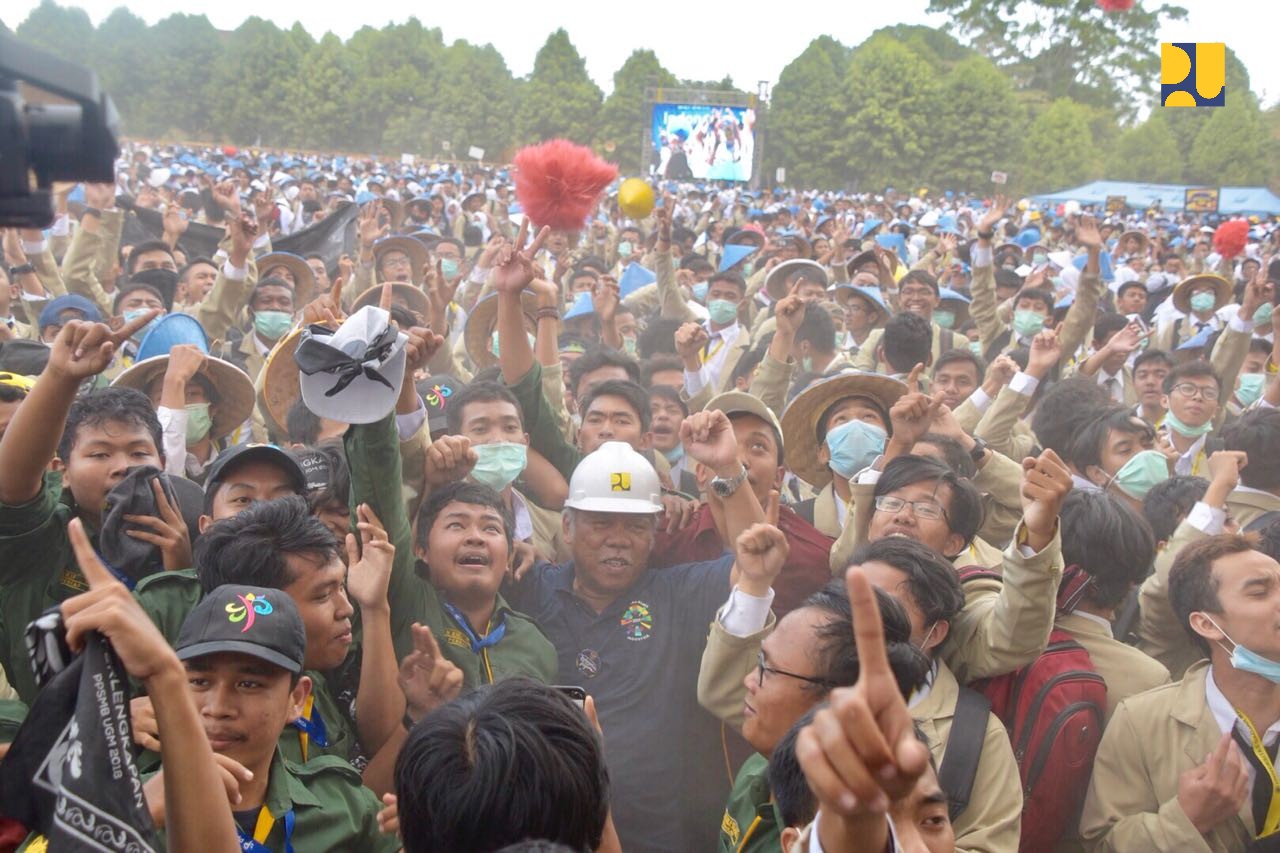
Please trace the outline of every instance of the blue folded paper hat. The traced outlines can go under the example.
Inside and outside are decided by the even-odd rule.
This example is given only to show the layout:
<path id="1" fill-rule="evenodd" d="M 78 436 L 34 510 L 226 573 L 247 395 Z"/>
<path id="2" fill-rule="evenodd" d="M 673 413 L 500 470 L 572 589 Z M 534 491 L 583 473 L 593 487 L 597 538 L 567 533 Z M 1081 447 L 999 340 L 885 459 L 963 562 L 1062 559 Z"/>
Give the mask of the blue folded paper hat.
<path id="1" fill-rule="evenodd" d="M 592 300 L 592 294 L 588 291 L 584 291 L 577 294 L 571 307 L 565 314 L 563 320 L 575 319 L 573 318 L 594 314 L 594 306 Z"/>
<path id="2" fill-rule="evenodd" d="M 724 253 L 718 268 L 718 272 L 725 272 L 749 256 L 757 251 L 757 247 L 753 245 L 739 244 L 729 244 L 724 247 Z"/>
<path id="3" fill-rule="evenodd" d="M 905 240 L 902 234 L 894 232 L 886 234 L 877 234 L 875 237 L 876 243 L 885 248 L 895 251 L 902 262 L 907 262 L 908 258 L 907 248 Z"/>
<path id="4" fill-rule="evenodd" d="M 1178 346 L 1177 349 L 1180 350 L 1203 348 L 1207 345 L 1214 331 L 1207 327 L 1198 332 L 1192 337 Z"/>
<path id="5" fill-rule="evenodd" d="M 1102 281 L 1110 282 L 1114 280 L 1114 271 L 1110 252 L 1104 251 L 1100 253 L 1099 263 L 1100 277 Z M 1073 258 L 1073 264 L 1078 270 L 1083 270 L 1088 256 L 1083 254 Z"/>
<path id="6" fill-rule="evenodd" d="M 950 288 L 944 287 L 939 289 L 939 297 L 940 301 L 945 301 L 949 300 L 958 301 L 968 305 L 971 301 L 970 298 Z"/>
<path id="7" fill-rule="evenodd" d="M 867 237 L 883 224 L 882 220 L 876 218 L 872 218 L 865 221 L 860 235 L 863 239 Z"/>
<path id="8" fill-rule="evenodd" d="M 644 286 L 657 281 L 655 273 L 638 263 L 631 261 L 623 271 L 619 280 L 619 286 L 620 298 L 624 298 Z M 730 249 L 737 248 L 729 245 L 726 249 L 726 255 Z"/>

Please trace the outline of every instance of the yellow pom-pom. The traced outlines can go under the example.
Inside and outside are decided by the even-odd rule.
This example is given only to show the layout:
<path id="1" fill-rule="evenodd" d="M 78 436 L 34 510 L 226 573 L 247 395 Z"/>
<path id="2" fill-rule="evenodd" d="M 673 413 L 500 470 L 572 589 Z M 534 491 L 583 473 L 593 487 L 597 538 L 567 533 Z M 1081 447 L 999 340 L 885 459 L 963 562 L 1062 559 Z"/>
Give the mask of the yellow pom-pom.
<path id="1" fill-rule="evenodd" d="M 624 215 L 635 220 L 641 220 L 649 216 L 655 205 L 655 195 L 651 186 L 643 180 L 638 178 L 631 178 L 624 181 L 620 186 L 618 192 L 618 204 Z"/>

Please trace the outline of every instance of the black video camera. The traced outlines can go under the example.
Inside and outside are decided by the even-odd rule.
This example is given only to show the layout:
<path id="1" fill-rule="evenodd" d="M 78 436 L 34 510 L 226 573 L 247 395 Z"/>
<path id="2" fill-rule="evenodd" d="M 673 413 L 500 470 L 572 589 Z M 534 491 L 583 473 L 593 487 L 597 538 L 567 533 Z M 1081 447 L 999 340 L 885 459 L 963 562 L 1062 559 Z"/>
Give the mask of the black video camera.
<path id="1" fill-rule="evenodd" d="M 51 188 L 55 181 L 114 183 L 114 163 L 119 151 L 116 137 L 119 118 L 110 97 L 101 91 L 96 73 L 0 33 L 0 227 L 45 227 L 53 220 Z"/>

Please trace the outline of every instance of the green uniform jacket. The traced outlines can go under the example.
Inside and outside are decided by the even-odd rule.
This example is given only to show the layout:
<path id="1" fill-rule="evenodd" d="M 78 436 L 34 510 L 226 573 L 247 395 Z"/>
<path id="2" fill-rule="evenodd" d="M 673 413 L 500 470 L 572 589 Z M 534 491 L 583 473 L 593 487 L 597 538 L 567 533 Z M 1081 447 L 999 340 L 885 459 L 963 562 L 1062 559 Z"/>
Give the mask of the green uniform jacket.
<path id="1" fill-rule="evenodd" d="M 380 833 L 376 817 L 382 806 L 374 793 L 362 785 L 360 775 L 347 763 L 332 757 L 321 757 L 302 765 L 287 760 L 278 750 L 271 765 L 265 806 L 276 819 L 264 843 L 271 851 L 284 851 L 286 847 L 284 815 L 292 808 L 295 820 L 290 840 L 295 851 L 356 851 L 376 853 L 399 851 L 402 847 L 396 836 Z M 251 836 L 258 812 L 255 808 L 243 820 L 249 825 L 244 834 Z"/>
<path id="2" fill-rule="evenodd" d="M 158 573 L 142 580 L 134 590 L 134 597 L 171 645 L 176 644 L 182 622 L 204 595 L 194 569 Z M 354 644 L 346 662 L 339 670 L 337 678 L 314 671 L 305 672 L 313 681 L 314 708 L 326 727 L 327 746 L 309 743 L 307 760 L 326 755 L 348 760 L 357 752 L 356 744 L 357 738 L 350 708 L 350 703 L 339 700 L 340 690 L 335 689 L 336 681 L 345 683 L 351 679 L 341 677 L 359 663 L 359 648 Z M 281 735 L 279 743 L 281 751 L 289 760 L 300 763 L 304 760 L 298 730 L 290 725 Z M 148 755 L 143 767 L 152 768 L 158 761 L 158 756 Z"/>
<path id="3" fill-rule="evenodd" d="M 30 703 L 37 692 L 24 640 L 25 627 L 47 608 L 89 589 L 75 561 L 66 532 L 67 524 L 77 514 L 72 506 L 62 501 L 62 475 L 56 472 L 45 472 L 43 479 L 43 489 L 32 501 L 20 506 L 0 504 L 0 651 L 9 680 L 24 702 Z"/>
<path id="4" fill-rule="evenodd" d="M 768 760 L 757 752 L 745 760 L 737 776 L 727 802 L 721 826 L 717 849 L 723 853 L 774 853 L 780 849 L 782 821 L 773 802 L 767 779 Z"/>
<path id="5" fill-rule="evenodd" d="M 542 366 L 535 361 L 528 372 L 519 381 L 508 387 L 519 403 L 524 417 L 524 425 L 530 439 L 530 446 L 550 462 L 568 482 L 571 478 L 573 471 L 584 456 L 580 450 L 565 440 L 557 425 L 552 407 L 545 397 L 542 385 Z"/>
<path id="6" fill-rule="evenodd" d="M 430 628 L 445 655 L 463 671 L 465 686 L 473 686 L 515 675 L 524 675 L 552 684 L 558 669 L 555 648 L 531 619 L 511 609 L 499 594 L 494 614 L 505 613 L 507 631 L 501 641 L 477 654 L 472 651 L 465 633 L 445 610 L 434 586 L 416 574 L 411 527 L 401 489 L 401 463 L 399 438 L 393 414 L 378 423 L 354 426 L 347 431 L 344 441 L 351 477 L 350 499 L 353 507 L 367 502 L 384 525 L 396 552 L 387 596 L 391 607 L 392 636 L 398 660 L 413 650 L 411 627 L 415 621 Z M 535 384 L 536 393 L 541 400 L 540 386 Z M 489 626 L 478 627 L 486 633 Z M 547 420 L 550 430 L 556 426 Z"/>

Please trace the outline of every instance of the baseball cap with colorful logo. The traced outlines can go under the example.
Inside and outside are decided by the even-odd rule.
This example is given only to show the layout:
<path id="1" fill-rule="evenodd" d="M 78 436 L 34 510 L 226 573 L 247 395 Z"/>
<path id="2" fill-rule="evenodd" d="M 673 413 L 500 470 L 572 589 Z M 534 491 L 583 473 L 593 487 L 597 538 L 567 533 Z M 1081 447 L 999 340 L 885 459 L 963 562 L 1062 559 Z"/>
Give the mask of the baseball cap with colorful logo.
<path id="1" fill-rule="evenodd" d="M 306 647 L 305 629 L 295 603 L 282 590 L 229 584 L 217 587 L 201 600 L 185 619 L 175 646 L 179 659 L 184 661 L 217 653 L 236 653 L 254 657 L 297 674 L 302 673 Z"/>

